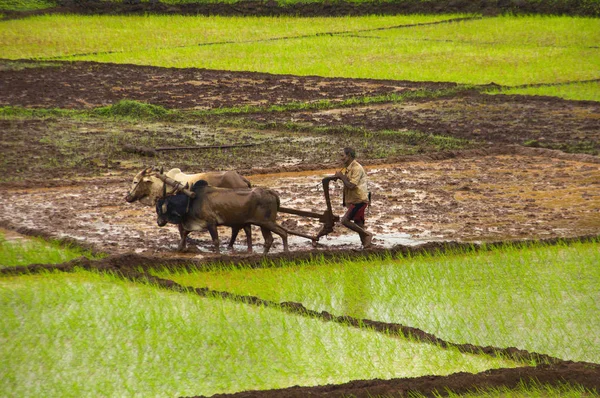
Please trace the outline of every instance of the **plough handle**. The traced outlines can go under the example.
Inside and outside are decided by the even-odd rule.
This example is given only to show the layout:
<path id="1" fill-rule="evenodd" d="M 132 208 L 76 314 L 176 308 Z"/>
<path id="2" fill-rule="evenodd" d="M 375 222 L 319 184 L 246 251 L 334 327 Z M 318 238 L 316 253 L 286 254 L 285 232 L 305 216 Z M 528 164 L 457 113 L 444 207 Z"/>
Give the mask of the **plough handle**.
<path id="1" fill-rule="evenodd" d="M 329 185 L 330 181 L 335 181 L 339 179 L 339 178 L 334 176 L 330 176 L 322 179 L 322 183 L 324 192 L 325 199 L 326 201 L 327 211 L 333 214 L 332 209 L 329 190 Z"/>

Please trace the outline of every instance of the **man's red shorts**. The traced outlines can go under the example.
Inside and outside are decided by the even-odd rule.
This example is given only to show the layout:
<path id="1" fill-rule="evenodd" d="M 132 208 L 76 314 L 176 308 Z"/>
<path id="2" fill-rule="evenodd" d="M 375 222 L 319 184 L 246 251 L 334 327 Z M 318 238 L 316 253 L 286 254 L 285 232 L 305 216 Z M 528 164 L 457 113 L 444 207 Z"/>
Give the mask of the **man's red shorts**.
<path id="1" fill-rule="evenodd" d="M 344 217 L 348 218 L 348 219 L 356 222 L 360 222 L 365 223 L 365 211 L 367 207 L 367 203 L 358 203 L 356 204 L 350 204 L 346 213 Z"/>

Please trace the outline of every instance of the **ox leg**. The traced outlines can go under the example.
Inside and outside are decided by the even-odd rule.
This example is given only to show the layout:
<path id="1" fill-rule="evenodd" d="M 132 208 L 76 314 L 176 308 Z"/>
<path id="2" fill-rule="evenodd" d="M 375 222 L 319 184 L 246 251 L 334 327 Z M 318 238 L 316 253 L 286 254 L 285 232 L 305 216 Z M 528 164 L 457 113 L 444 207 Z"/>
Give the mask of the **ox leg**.
<path id="1" fill-rule="evenodd" d="M 234 244 L 240 229 L 239 227 L 231 227 L 232 232 L 230 241 L 228 245 L 228 249 L 233 252 L 234 250 Z"/>
<path id="2" fill-rule="evenodd" d="M 182 224 L 178 224 L 178 227 L 180 235 L 180 240 L 178 248 L 178 251 L 182 251 L 185 250 L 186 246 L 186 242 L 187 236 L 189 233 L 189 231 L 187 231 L 183 228 Z"/>
<path id="3" fill-rule="evenodd" d="M 214 252 L 216 253 L 220 253 L 219 240 L 218 235 L 218 231 L 216 225 L 212 224 L 214 225 L 209 225 L 207 228 L 210 234 L 213 241 L 214 248 Z"/>
<path id="4" fill-rule="evenodd" d="M 253 249 L 252 246 L 252 238 L 251 225 L 245 225 L 243 228 L 246 235 L 247 246 L 248 250 L 247 248 L 248 253 L 252 253 Z M 229 250 L 233 251 L 233 247 L 238 234 L 240 229 L 239 227 L 232 227 L 232 232 L 231 239 L 228 246 Z"/>
<path id="5" fill-rule="evenodd" d="M 272 233 L 268 228 L 264 227 L 261 226 L 261 232 L 263 236 L 264 240 L 264 249 L 263 254 L 266 255 L 269 251 L 274 239 L 273 238 Z"/>
<path id="6" fill-rule="evenodd" d="M 252 241 L 252 232 L 251 225 L 246 225 L 244 228 L 245 236 L 246 234 L 247 246 L 247 251 L 248 253 L 252 253 L 253 252 Z"/>
<path id="7" fill-rule="evenodd" d="M 278 225 L 277 223 L 271 221 L 261 225 L 278 235 L 282 238 L 284 252 L 288 252 L 289 251 L 288 244 L 288 234 L 285 229 Z"/>

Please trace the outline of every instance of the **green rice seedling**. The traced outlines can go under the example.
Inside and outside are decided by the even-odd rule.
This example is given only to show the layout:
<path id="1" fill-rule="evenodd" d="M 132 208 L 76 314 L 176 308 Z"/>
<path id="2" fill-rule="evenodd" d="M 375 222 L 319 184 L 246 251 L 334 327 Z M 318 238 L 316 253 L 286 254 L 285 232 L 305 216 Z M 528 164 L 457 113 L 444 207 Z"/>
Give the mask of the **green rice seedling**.
<path id="1" fill-rule="evenodd" d="M 377 16 L 318 18 L 276 17 L 251 17 L 191 16 L 170 15 L 156 16 L 88 16 L 66 15 L 46 15 L 26 19 L 5 21 L 0 24 L 0 57 L 6 59 L 17 59 L 51 57 L 62 57 L 71 55 L 110 52 L 123 52 L 141 50 L 156 61 L 163 55 L 157 50 L 204 45 L 220 48 L 219 53 L 227 43 L 248 42 L 250 46 L 256 41 L 295 37 L 312 36 L 320 34 L 384 28 L 393 26 L 442 21 L 461 16 L 459 15 L 427 16 L 421 15 L 399 16 Z"/>
<path id="2" fill-rule="evenodd" d="M 166 49 L 150 54 L 143 50 L 114 54 L 100 54 L 73 58 L 105 62 L 154 64 L 171 67 L 203 67 L 211 69 L 249 70 L 283 74 L 314 75 L 337 77 L 400 79 L 419 81 L 444 81 L 471 84 L 486 84 L 492 82 L 504 85 L 515 85 L 531 83 L 549 83 L 599 78 L 600 58 L 594 44 L 600 40 L 594 19 L 557 17 L 499 17 L 497 18 L 431 26 L 417 26 L 406 29 L 393 29 L 370 32 L 368 37 L 336 35 L 304 37 L 248 43 L 225 43 L 221 45 Z M 578 33 L 566 34 L 572 29 Z"/>
<path id="3" fill-rule="evenodd" d="M 450 342 L 518 348 L 571 360 L 600 362 L 600 340 L 595 330 L 600 328 L 600 309 L 596 295 L 600 279 L 598 242 L 525 248 L 506 246 L 500 249 L 467 253 L 410 256 L 398 259 L 353 261 L 315 262 L 307 265 L 278 268 L 222 270 L 183 275 L 174 273 L 158 274 L 182 284 L 259 297 L 276 302 L 293 301 L 303 303 L 308 309 L 417 327 Z"/>
<path id="4" fill-rule="evenodd" d="M 280 388 L 295 385 L 317 385 L 346 382 L 353 379 L 407 377 L 429 374 L 450 374 L 458 371 L 477 372 L 492 368 L 522 366 L 510 360 L 462 353 L 362 329 L 291 314 L 272 308 L 256 306 L 215 298 L 202 298 L 194 294 L 166 291 L 155 286 L 124 281 L 115 276 L 80 271 L 73 273 L 54 273 L 0 278 L 0 339 L 4 342 L 0 346 L 0 390 L 11 396 L 172 396 L 209 395 L 247 390 Z"/>
<path id="5" fill-rule="evenodd" d="M 579 83 L 552 85 L 548 85 L 508 88 L 491 91 L 488 92 L 491 94 L 515 94 L 526 95 L 549 96 L 558 97 L 570 100 L 577 100 L 600 101 L 600 81 L 594 81 L 596 82 Z"/>
<path id="6" fill-rule="evenodd" d="M 92 258 L 97 257 L 87 250 L 82 249 L 55 241 L 48 241 L 38 238 L 29 238 L 18 240 L 7 240 L 4 234 L 0 232 L 0 268 L 12 266 L 22 266 L 32 264 L 55 264 L 65 262 L 81 256 Z"/>

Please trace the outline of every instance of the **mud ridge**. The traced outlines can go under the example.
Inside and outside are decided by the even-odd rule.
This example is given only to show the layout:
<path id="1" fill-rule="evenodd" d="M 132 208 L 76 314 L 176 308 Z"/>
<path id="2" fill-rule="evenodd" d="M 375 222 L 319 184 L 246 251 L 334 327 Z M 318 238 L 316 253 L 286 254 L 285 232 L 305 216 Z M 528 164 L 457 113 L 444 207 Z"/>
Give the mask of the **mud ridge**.
<path id="1" fill-rule="evenodd" d="M 330 385 L 311 387 L 301 387 L 297 386 L 278 390 L 258 391 L 249 391 L 230 394 L 216 394 L 211 398 L 303 398 L 308 396 L 315 397 L 340 397 L 371 398 L 375 396 L 410 397 L 417 393 L 427 397 L 448 396 L 450 391 L 456 394 L 461 394 L 489 389 L 496 389 L 501 387 L 516 388 L 524 383 L 534 385 L 549 385 L 558 386 L 566 384 L 580 385 L 590 390 L 600 391 L 600 365 L 581 362 L 564 361 L 557 364 L 509 369 L 494 369 L 475 374 L 461 372 L 446 376 L 425 376 L 413 378 L 402 378 L 386 380 L 358 380 L 338 385 Z M 201 398 L 204 396 L 196 396 L 193 398 Z"/>
<path id="2" fill-rule="evenodd" d="M 469 242 L 447 241 L 433 241 L 413 246 L 397 245 L 390 249 L 374 247 L 364 250 L 349 249 L 327 250 L 307 250 L 276 253 L 265 256 L 258 254 L 236 254 L 232 255 L 224 254 L 216 258 L 191 259 L 186 257 L 152 257 L 132 253 L 116 254 L 100 259 L 95 260 L 82 257 L 60 264 L 35 264 L 1 268 L 0 275 L 22 275 L 51 270 L 58 270 L 71 273 L 76 267 L 85 269 L 114 270 L 118 271 L 131 269 L 133 267 L 147 269 L 155 267 L 164 267 L 172 270 L 209 271 L 224 264 L 239 267 L 264 268 L 279 267 L 295 263 L 302 263 L 313 261 L 336 261 L 352 259 L 359 260 L 373 258 L 384 258 L 400 256 L 413 256 L 421 254 L 440 255 L 449 252 L 476 252 L 481 250 L 486 251 L 509 245 L 515 247 L 524 248 L 539 245 L 571 244 L 585 242 L 600 242 L 600 235 L 591 234 L 574 237 L 555 237 L 543 239 L 532 239 L 493 241 L 482 244 Z M 104 254 L 92 245 L 88 245 L 74 239 L 64 238 L 57 239 L 43 232 L 27 228 L 18 228 L 14 231 L 25 235 L 63 242 L 68 245 L 89 250 L 93 253 Z"/>

